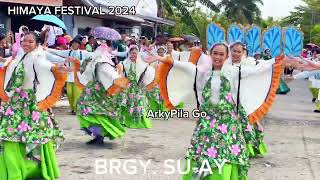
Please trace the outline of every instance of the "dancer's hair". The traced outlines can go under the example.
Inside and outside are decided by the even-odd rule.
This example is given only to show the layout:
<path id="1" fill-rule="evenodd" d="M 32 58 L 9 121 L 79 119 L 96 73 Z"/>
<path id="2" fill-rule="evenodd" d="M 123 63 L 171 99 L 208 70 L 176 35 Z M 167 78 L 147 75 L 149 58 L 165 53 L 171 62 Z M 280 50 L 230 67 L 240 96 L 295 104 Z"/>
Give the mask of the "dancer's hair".
<path id="1" fill-rule="evenodd" d="M 34 38 L 37 46 L 38 45 L 42 42 L 41 41 L 40 38 L 37 33 L 33 32 L 34 31 L 31 31 L 27 32 L 24 36 L 24 37 L 28 35 L 32 35 Z"/>
<path id="2" fill-rule="evenodd" d="M 212 46 L 210 50 L 210 56 L 212 53 L 213 49 L 217 46 L 221 45 L 225 47 L 226 51 L 226 54 L 229 54 L 229 48 L 227 44 L 225 43 L 224 43 L 220 42 L 222 43 L 217 43 L 213 45 Z"/>

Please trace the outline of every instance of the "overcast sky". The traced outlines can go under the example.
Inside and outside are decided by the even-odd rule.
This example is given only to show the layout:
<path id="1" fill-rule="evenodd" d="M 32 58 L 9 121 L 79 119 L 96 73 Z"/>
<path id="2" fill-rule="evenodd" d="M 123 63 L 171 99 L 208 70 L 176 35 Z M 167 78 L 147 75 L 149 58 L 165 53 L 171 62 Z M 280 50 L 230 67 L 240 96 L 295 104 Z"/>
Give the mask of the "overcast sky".
<path id="1" fill-rule="evenodd" d="M 293 11 L 295 6 L 302 5 L 305 3 L 301 1 L 303 0 L 263 0 L 264 4 L 264 5 L 260 7 L 262 13 L 262 17 L 265 18 L 269 17 L 270 16 L 277 18 L 285 17 L 289 15 L 290 15 L 290 11 Z"/>
<path id="2" fill-rule="evenodd" d="M 271 16 L 275 18 L 281 18 L 290 15 L 290 11 L 293 11 L 295 6 L 303 4 L 302 0 L 263 0 L 264 4 L 263 6 L 260 6 L 260 10 L 262 11 L 262 17 L 265 18 Z M 217 3 L 221 1 L 222 0 L 212 0 L 212 2 Z"/>

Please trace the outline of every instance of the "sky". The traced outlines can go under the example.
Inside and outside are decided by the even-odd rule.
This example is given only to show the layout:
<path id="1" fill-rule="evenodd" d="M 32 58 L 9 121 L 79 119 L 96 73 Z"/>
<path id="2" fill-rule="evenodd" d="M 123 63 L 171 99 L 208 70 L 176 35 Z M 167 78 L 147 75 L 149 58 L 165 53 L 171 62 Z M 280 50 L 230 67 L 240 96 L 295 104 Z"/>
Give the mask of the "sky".
<path id="1" fill-rule="evenodd" d="M 290 11 L 293 11 L 295 6 L 302 5 L 305 3 L 301 1 L 303 0 L 263 0 L 264 5 L 259 7 L 262 13 L 262 17 L 265 18 L 271 16 L 275 18 L 282 18 L 287 16 L 290 15 Z"/>
<path id="2" fill-rule="evenodd" d="M 259 5 L 262 13 L 262 17 L 265 18 L 271 16 L 277 19 L 279 19 L 287 16 L 290 15 L 290 11 L 293 11 L 296 6 L 305 4 L 301 1 L 303 0 L 263 0 L 264 5 L 263 6 Z M 216 3 L 220 2 L 220 0 L 212 0 L 212 2 Z"/>

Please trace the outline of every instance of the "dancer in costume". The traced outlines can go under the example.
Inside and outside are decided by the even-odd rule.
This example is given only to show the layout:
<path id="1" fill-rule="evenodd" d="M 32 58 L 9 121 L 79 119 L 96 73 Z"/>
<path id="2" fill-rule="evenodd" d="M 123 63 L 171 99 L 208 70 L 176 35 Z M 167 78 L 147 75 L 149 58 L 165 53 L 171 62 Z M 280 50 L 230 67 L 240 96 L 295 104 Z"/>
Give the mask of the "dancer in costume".
<path id="1" fill-rule="evenodd" d="M 264 138 L 264 128 L 259 122 L 253 125 L 251 125 L 248 118 L 247 117 L 246 113 L 241 105 L 242 104 L 238 104 L 239 108 L 239 114 L 238 114 L 240 119 L 243 124 L 243 127 L 242 127 L 245 139 L 250 153 L 250 157 L 254 157 L 257 155 L 264 155 L 267 153 L 267 149 L 266 145 L 263 140 Z M 242 54 L 246 53 L 244 46 L 245 45 L 240 42 L 236 42 L 230 46 L 231 51 L 231 55 L 230 59 L 225 63 L 231 64 L 231 65 L 236 67 L 241 68 L 245 66 L 255 66 L 259 64 L 260 63 L 259 61 L 255 61 L 253 58 L 249 57 L 249 58 Z M 235 85 L 235 89 L 232 90 L 233 96 L 233 97 L 237 103 L 239 103 L 238 98 L 241 93 L 240 84 L 241 86 L 241 78 L 239 73 L 237 81 Z M 261 63 L 271 63 L 268 61 L 261 61 Z M 269 61 L 273 61 L 275 60 L 271 60 Z"/>
<path id="2" fill-rule="evenodd" d="M 111 59 L 112 57 L 111 52 L 112 50 L 110 46 L 111 42 L 108 41 L 101 44 L 94 53 L 92 60 L 87 66 L 83 73 L 79 73 L 80 65 L 80 61 L 78 60 L 74 61 L 75 67 L 74 71 L 76 84 L 84 90 L 77 101 L 77 116 L 80 122 L 80 127 L 95 138 L 86 144 L 103 144 L 104 136 L 113 139 L 121 137 L 125 134 L 125 130 L 121 123 L 121 115 L 119 112 L 119 107 L 121 100 L 119 92 L 120 92 L 127 87 L 128 81 L 126 78 L 122 77 L 121 70 L 119 72 Z"/>
<path id="3" fill-rule="evenodd" d="M 128 78 L 130 82 L 129 87 L 124 93 L 122 106 L 123 124 L 130 128 L 152 128 L 151 120 L 146 117 L 148 103 L 147 105 L 146 91 L 152 90 L 156 85 L 155 76 L 155 72 L 154 68 L 150 66 L 142 60 L 139 54 L 138 46 L 130 46 L 129 49 L 129 57 L 119 64 L 122 65 L 124 77 Z"/>
<path id="4" fill-rule="evenodd" d="M 309 80 L 309 91 L 311 92 L 313 99 L 312 97 L 312 102 L 316 102 L 316 101 L 318 97 L 320 86 L 319 82 L 318 81 L 320 80 L 318 76 L 312 76 L 308 78 Z M 310 60 L 314 62 L 315 64 L 319 63 L 319 58 L 318 60 L 317 54 L 315 51 L 312 56 L 311 58 L 310 56 Z M 317 109 L 314 111 L 319 110 L 320 110 L 320 103 L 319 106 L 317 104 Z"/>
<path id="5" fill-rule="evenodd" d="M 308 78 L 311 83 L 309 87 L 310 90 L 314 98 L 316 98 L 316 108 L 314 111 L 316 113 L 320 113 L 320 96 L 319 92 L 320 86 L 320 68 L 319 62 L 311 60 L 306 60 L 303 58 L 296 58 L 292 61 L 296 63 L 293 65 L 297 67 L 294 67 L 300 70 L 305 70 L 293 76 L 294 79 L 301 79 Z"/>
<path id="6" fill-rule="evenodd" d="M 174 108 L 174 103 L 179 102 L 175 96 L 174 100 L 170 91 L 178 88 L 180 91 L 180 97 L 184 98 L 183 94 L 187 94 L 190 91 L 195 91 L 194 96 L 188 96 L 188 98 L 196 98 L 200 111 L 206 112 L 207 116 L 198 120 L 191 142 L 191 146 L 186 153 L 186 158 L 191 165 L 187 170 L 189 172 L 181 179 L 188 180 L 195 178 L 211 180 L 231 180 L 246 179 L 249 167 L 249 154 L 243 132 L 243 126 L 237 114 L 238 109 L 232 95 L 232 91 L 235 87 L 239 73 L 239 68 L 228 64 L 224 64 L 228 56 L 228 46 L 222 43 L 218 43 L 213 46 L 210 51 L 210 56 L 202 54 L 198 60 L 197 66 L 187 62 L 174 61 L 170 58 L 156 57 L 164 63 L 160 67 L 160 74 L 162 75 L 159 82 L 161 93 L 165 101 L 166 106 L 170 109 Z M 260 119 L 268 110 L 274 99 L 276 88 L 270 88 L 270 84 L 261 83 L 257 85 L 262 91 L 255 93 L 248 88 L 242 88 L 246 91 L 240 95 L 241 103 L 246 106 L 245 110 L 251 117 L 251 124 Z M 246 80 L 243 85 L 249 85 L 251 77 L 260 75 L 268 79 L 272 78 L 273 83 L 279 82 L 281 71 L 281 66 L 278 61 L 272 69 L 273 62 L 268 63 L 255 66 L 244 66 L 241 70 L 241 77 Z M 204 163 L 207 163 L 211 168 L 213 174 L 205 174 L 199 170 Z M 185 76 L 177 77 L 175 82 L 170 82 L 171 77 L 183 72 Z M 217 163 L 222 164 L 222 170 L 219 174 Z M 149 58 L 145 60 L 149 62 L 156 60 L 153 58 Z M 265 100 L 270 104 L 266 106 Z M 258 107 L 264 106 L 263 110 Z M 258 95 L 263 97 L 254 96 Z"/>
<path id="7" fill-rule="evenodd" d="M 146 92 L 146 96 L 148 101 L 148 109 L 154 111 L 152 112 L 162 111 L 166 111 L 166 109 L 164 105 L 164 102 L 160 95 L 160 91 L 157 85 L 155 87 L 151 89 Z M 166 50 L 164 46 L 160 46 L 157 50 L 157 54 L 162 57 L 164 57 L 166 53 Z M 150 64 L 155 70 L 156 72 L 159 66 L 159 63 L 157 62 L 155 62 Z M 149 56 L 153 54 L 148 54 Z M 147 57 L 146 55 L 145 57 Z"/>
<path id="8" fill-rule="evenodd" d="M 54 105 L 55 102 L 59 100 L 60 94 L 67 77 L 66 72 L 67 68 L 63 66 L 57 67 L 48 61 L 44 52 L 39 44 L 39 37 L 34 32 L 29 32 L 24 35 L 22 43 L 23 53 L 18 55 L 12 60 L 7 62 L 6 66 L 0 71 L 1 81 L 0 92 L 1 100 L 7 102 L 4 108 L 4 113 L 0 125 L 0 142 L 2 146 L 0 149 L 0 180 L 20 180 L 36 178 L 41 178 L 47 180 L 55 180 L 60 174 L 55 154 L 55 147 L 59 138 L 63 138 L 63 134 L 59 128 L 57 122 L 49 116 L 46 110 Z"/>
<path id="9" fill-rule="evenodd" d="M 93 54 L 84 50 L 79 50 L 79 47 L 81 43 L 80 39 L 76 37 L 70 42 L 71 46 L 71 50 L 64 50 L 48 49 L 48 52 L 52 53 L 52 54 L 60 56 L 64 58 L 69 57 L 73 57 L 79 59 L 81 63 L 81 65 L 86 64 L 88 60 L 89 62 Z M 68 77 L 66 86 L 67 90 L 67 95 L 71 109 L 72 109 L 72 113 L 75 114 L 76 110 L 76 102 L 79 97 L 81 93 L 81 90 L 75 85 L 74 81 L 74 77 L 73 73 L 68 73 Z M 69 66 L 74 67 L 73 63 L 70 63 Z M 81 68 L 82 72 L 85 68 Z"/>

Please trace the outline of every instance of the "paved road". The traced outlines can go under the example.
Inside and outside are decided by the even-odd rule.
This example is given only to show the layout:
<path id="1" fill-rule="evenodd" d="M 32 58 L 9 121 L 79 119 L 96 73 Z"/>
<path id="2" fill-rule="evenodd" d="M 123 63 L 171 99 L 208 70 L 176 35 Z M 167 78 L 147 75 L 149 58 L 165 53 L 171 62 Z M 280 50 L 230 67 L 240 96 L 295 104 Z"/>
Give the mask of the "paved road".
<path id="1" fill-rule="evenodd" d="M 79 130 L 78 122 L 75 116 L 68 115 L 63 107 L 58 107 L 55 111 L 66 137 L 66 141 L 62 145 L 57 153 L 62 175 L 60 180 L 155 180 L 179 180 L 180 176 L 178 172 L 172 173 L 170 171 L 172 166 L 176 170 L 180 169 L 183 170 L 183 161 L 177 161 L 183 158 L 191 137 L 195 123 L 195 119 L 170 119 L 169 121 L 161 120 L 153 120 L 153 128 L 146 130 L 141 129 L 137 130 L 130 128 L 124 138 L 112 141 L 107 140 L 103 147 L 89 147 L 84 143 L 91 139 Z M 265 140 L 270 152 L 265 157 L 252 160 L 249 175 L 249 180 L 311 180 L 320 179 L 320 114 L 313 113 L 314 106 L 311 102 L 311 96 L 307 88 L 307 81 L 301 80 L 290 83 L 291 91 L 288 95 L 279 95 L 271 111 L 264 121 L 266 134 Z M 108 163 L 113 159 L 113 163 L 117 163 L 116 160 L 120 160 L 123 164 L 127 160 L 127 174 L 123 165 L 120 172 L 115 171 L 99 175 L 95 173 L 97 160 Z M 144 174 L 144 166 L 140 164 L 144 164 L 149 163 Z M 168 158 L 176 161 L 167 161 L 167 167 L 164 163 Z M 102 168 L 98 170 L 102 173 L 106 169 Z M 60 102 L 58 106 L 62 106 L 64 102 Z M 101 164 L 99 164 L 103 167 L 108 167 Z"/>

